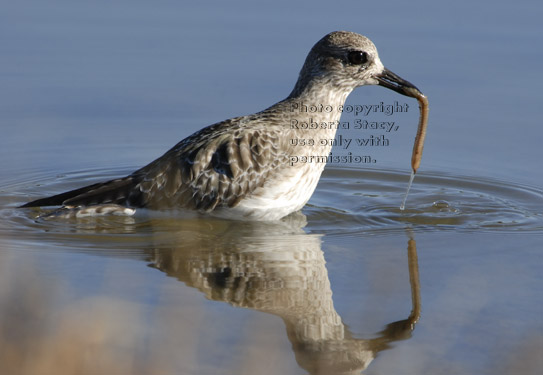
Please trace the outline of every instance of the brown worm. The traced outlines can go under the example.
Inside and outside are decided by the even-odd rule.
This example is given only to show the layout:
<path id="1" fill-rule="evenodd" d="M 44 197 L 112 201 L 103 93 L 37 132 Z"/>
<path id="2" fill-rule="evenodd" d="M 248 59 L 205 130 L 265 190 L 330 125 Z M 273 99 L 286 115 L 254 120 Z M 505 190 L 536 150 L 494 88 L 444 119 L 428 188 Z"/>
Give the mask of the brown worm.
<path id="1" fill-rule="evenodd" d="M 409 96 L 416 98 L 419 104 L 420 114 L 418 127 L 413 148 L 411 162 L 412 168 L 412 172 L 404 198 L 400 207 L 401 210 L 404 210 L 407 197 L 415 175 L 419 167 L 421 162 L 428 120 L 429 106 L 427 97 L 415 88 L 406 87 L 402 90 Z"/>
<path id="2" fill-rule="evenodd" d="M 416 90 L 412 89 L 408 89 L 412 95 L 416 98 L 419 104 L 420 114 L 419 122 L 412 153 L 411 163 L 414 174 L 420 166 L 422 156 L 428 120 L 429 108 L 428 100 L 426 96 Z"/>

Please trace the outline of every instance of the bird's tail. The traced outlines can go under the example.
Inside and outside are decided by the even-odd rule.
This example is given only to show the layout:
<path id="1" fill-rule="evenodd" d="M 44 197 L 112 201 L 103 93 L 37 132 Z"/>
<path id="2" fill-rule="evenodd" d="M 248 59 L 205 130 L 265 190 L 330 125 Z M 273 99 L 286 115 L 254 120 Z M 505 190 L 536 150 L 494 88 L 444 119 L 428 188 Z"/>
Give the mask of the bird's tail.
<path id="1" fill-rule="evenodd" d="M 141 199 L 140 192 L 134 189 L 138 182 L 138 179 L 131 175 L 126 177 L 105 182 L 98 183 L 45 198 L 32 201 L 21 206 L 21 208 L 45 206 L 88 206 L 100 204 L 109 204 L 132 205 L 137 206 Z"/>

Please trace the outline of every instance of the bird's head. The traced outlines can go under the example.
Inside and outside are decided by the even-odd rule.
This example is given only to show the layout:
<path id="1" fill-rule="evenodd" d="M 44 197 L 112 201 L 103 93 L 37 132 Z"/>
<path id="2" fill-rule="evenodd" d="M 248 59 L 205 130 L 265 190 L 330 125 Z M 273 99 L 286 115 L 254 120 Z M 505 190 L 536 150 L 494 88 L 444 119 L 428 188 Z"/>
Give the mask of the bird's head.
<path id="1" fill-rule="evenodd" d="M 308 90 L 316 89 L 321 85 L 326 85 L 330 89 L 348 94 L 355 88 L 365 85 L 380 85 L 407 96 L 413 97 L 421 92 L 414 85 L 385 68 L 380 59 L 375 45 L 366 37 L 356 33 L 343 31 L 336 31 L 325 36 L 313 46 L 307 57 L 291 96 L 299 95 Z"/>

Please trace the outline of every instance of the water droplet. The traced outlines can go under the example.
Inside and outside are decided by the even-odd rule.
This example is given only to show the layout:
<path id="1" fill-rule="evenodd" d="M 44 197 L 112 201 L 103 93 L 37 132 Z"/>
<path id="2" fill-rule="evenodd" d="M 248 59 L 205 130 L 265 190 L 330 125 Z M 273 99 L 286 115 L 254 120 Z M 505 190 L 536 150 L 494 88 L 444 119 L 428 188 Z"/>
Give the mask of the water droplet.
<path id="1" fill-rule="evenodd" d="M 449 203 L 443 200 L 440 200 L 433 202 L 433 208 L 440 209 L 449 209 L 450 207 Z"/>

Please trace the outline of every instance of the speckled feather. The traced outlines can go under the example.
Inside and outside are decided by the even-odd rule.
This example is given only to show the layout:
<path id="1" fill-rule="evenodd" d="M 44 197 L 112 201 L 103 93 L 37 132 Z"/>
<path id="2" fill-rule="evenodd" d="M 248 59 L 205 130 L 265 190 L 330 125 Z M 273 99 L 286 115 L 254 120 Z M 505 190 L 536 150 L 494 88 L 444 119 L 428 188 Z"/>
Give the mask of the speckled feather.
<path id="1" fill-rule="evenodd" d="M 292 93 L 284 100 L 256 114 L 234 118 L 206 127 L 183 140 L 155 161 L 126 177 L 86 187 L 28 203 L 22 207 L 62 205 L 71 208 L 116 204 L 125 207 L 145 207 L 155 209 L 186 208 L 228 217 L 264 220 L 275 220 L 302 208 L 312 195 L 324 167 L 324 163 L 292 163 L 291 157 L 318 155 L 327 157 L 332 145 L 320 145 L 319 139 L 334 139 L 336 128 L 302 129 L 291 126 L 292 122 L 337 122 L 341 115 L 340 108 L 351 91 L 358 86 L 381 84 L 377 77 L 385 70 L 371 41 L 365 37 L 351 32 L 333 32 L 321 39 L 310 51 Z M 329 105 L 334 109 L 329 112 L 309 113 L 292 109 L 300 105 Z M 366 64 L 352 64 L 348 56 L 351 51 L 360 51 L 368 59 Z M 314 139 L 318 144 L 313 147 L 301 147 L 293 144 L 293 139 Z"/>

